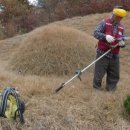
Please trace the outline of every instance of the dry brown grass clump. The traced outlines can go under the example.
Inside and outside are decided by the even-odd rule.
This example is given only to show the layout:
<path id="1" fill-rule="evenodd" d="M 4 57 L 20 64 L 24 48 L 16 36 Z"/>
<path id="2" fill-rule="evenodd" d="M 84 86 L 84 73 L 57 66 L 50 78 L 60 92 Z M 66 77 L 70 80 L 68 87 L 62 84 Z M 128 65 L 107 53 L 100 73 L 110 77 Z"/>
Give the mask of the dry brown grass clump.
<path id="1" fill-rule="evenodd" d="M 94 45 L 95 47 L 96 40 L 91 36 L 83 32 L 69 27 L 54 25 L 50 25 L 43 27 L 35 30 L 29 34 L 27 38 L 15 54 L 11 61 L 11 69 L 22 74 L 46 75 L 54 74 L 59 75 L 64 75 L 72 73 L 78 68 L 82 68 L 83 67 L 90 62 L 90 61 L 95 54 Z"/>

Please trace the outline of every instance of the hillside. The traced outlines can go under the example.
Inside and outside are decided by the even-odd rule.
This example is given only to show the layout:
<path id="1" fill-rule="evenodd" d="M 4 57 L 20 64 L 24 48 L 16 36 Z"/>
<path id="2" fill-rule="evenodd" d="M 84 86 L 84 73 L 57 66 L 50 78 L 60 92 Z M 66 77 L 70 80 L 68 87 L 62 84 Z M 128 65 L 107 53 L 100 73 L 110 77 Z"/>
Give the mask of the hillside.
<path id="1" fill-rule="evenodd" d="M 82 83 L 77 79 L 73 81 L 63 89 L 60 93 L 56 94 L 54 92 L 55 90 L 61 83 L 66 81 L 73 76 L 58 76 L 54 75 L 48 76 L 24 75 L 18 74 L 8 68 L 10 62 L 12 58 L 17 52 L 25 41 L 33 35 L 36 30 L 34 32 L 4 40 L 0 42 L 0 81 L 1 89 L 7 86 L 13 86 L 17 88 L 20 92 L 26 103 L 26 110 L 24 115 L 26 123 L 23 126 L 7 119 L 0 118 L 0 129 L 5 130 L 130 130 L 130 118 L 125 111 L 123 106 L 123 102 L 126 97 L 126 95 L 130 93 L 130 82 L 129 78 L 130 70 L 130 46 L 129 41 L 125 49 L 121 49 L 121 77 L 120 81 L 118 85 L 118 89 L 114 92 L 109 92 L 105 91 L 105 78 L 103 83 L 104 85 L 104 91 L 97 91 L 92 88 L 93 75 L 92 71 L 87 72 L 82 75 Z M 77 30 L 81 31 L 81 33 L 86 33 L 86 36 L 92 35 L 94 29 L 101 19 L 111 14 L 107 13 L 101 14 L 89 15 L 82 17 L 75 17 L 71 19 L 66 19 L 63 21 L 55 22 L 51 25 L 65 26 L 73 28 Z M 128 17 L 123 20 L 123 22 L 126 28 L 126 35 L 130 35 L 130 29 L 129 24 L 130 14 Z M 87 65 L 94 60 L 92 58 L 86 65 Z M 93 42 L 92 46 L 95 47 L 94 44 Z M 91 52 L 87 52 L 88 54 Z"/>

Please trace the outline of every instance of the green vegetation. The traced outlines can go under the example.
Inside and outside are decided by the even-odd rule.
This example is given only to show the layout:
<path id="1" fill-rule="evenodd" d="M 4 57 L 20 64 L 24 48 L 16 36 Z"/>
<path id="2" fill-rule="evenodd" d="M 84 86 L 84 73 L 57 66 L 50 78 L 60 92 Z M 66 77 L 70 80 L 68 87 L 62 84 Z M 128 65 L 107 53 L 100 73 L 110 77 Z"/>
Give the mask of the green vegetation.
<path id="1" fill-rule="evenodd" d="M 128 95 L 124 102 L 124 106 L 125 108 L 129 115 L 130 113 L 130 95 Z"/>

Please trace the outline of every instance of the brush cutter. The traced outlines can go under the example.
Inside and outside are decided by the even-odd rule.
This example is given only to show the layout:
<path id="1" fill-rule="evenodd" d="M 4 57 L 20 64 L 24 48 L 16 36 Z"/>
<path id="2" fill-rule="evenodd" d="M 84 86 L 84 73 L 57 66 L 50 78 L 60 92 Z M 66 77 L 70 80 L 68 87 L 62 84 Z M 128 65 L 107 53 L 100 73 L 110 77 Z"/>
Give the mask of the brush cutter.
<path id="1" fill-rule="evenodd" d="M 120 41 L 121 40 L 130 40 L 130 36 L 126 36 L 126 37 L 117 38 L 115 39 Z"/>
<path id="2" fill-rule="evenodd" d="M 77 73 L 70 79 L 64 83 L 61 84 L 55 91 L 56 93 L 60 91 L 60 90 L 74 79 L 77 77 L 81 80 L 81 77 L 80 77 L 83 72 L 85 71 L 94 64 L 98 61 L 103 57 L 109 53 L 110 51 L 118 46 L 118 44 L 117 44 L 113 46 L 111 46 L 111 48 L 98 58 L 91 63 L 83 69 L 82 70 L 78 70 L 74 73 Z M 120 37 L 122 38 L 118 38 L 115 40 L 119 40 L 119 41 L 123 39 L 124 40 L 130 40 L 130 37 Z"/>

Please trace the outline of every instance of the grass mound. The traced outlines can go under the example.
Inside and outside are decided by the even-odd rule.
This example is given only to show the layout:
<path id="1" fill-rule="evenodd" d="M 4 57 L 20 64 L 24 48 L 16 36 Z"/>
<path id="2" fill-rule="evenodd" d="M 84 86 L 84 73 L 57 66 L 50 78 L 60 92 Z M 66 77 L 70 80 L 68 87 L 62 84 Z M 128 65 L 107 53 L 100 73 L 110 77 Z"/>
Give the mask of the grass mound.
<path id="1" fill-rule="evenodd" d="M 54 25 L 49 25 L 42 27 L 38 28 L 30 33 L 29 34 L 12 58 L 10 63 L 11 69 L 19 73 L 24 74 L 45 75 L 67 75 L 75 72 L 76 69 L 84 67 L 91 61 L 95 54 L 95 46 L 96 40 L 91 36 L 85 33 L 75 29 L 69 27 Z"/>

